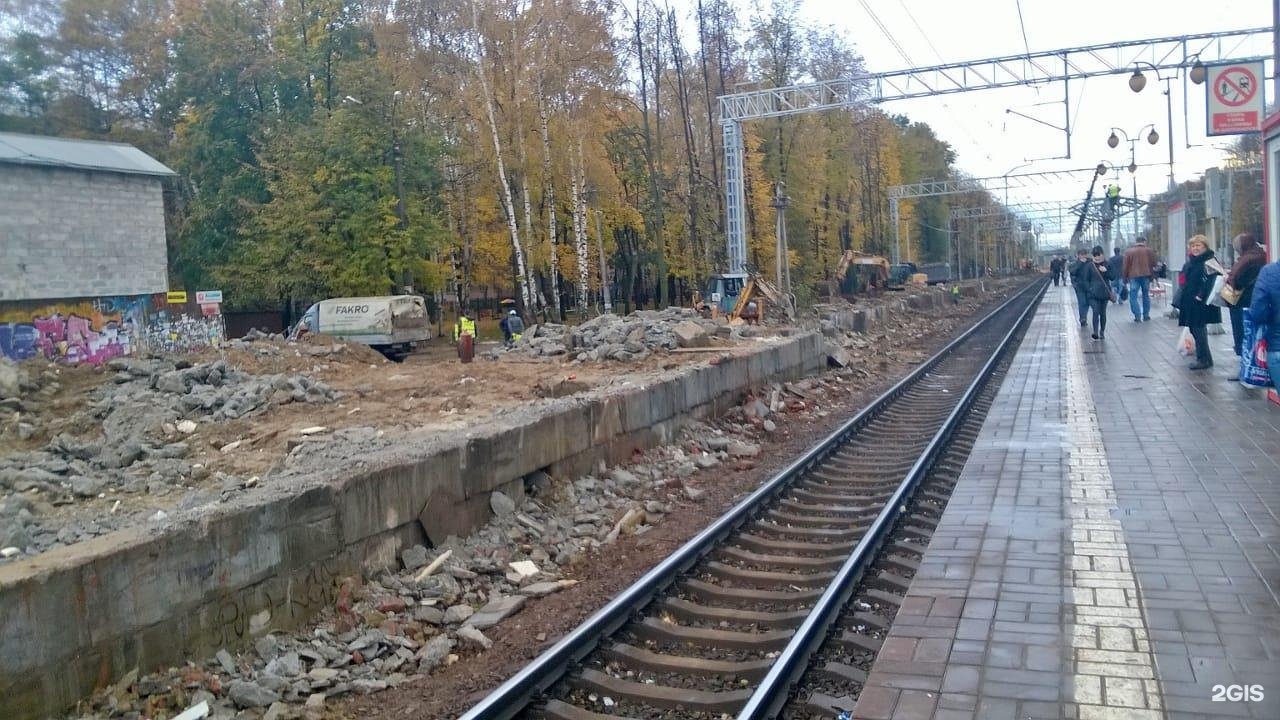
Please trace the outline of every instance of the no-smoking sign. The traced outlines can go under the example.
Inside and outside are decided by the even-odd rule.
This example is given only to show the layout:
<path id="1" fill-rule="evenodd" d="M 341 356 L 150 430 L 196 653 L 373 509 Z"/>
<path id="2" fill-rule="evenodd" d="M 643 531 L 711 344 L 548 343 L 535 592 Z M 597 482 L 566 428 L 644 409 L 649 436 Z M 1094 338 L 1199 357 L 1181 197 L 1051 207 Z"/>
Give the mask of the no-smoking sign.
<path id="1" fill-rule="evenodd" d="M 1263 97 L 1261 81 L 1263 70 L 1261 62 L 1219 65 L 1208 68 L 1207 99 L 1207 134 L 1211 136 L 1237 134 L 1259 131 L 1263 107 Z"/>

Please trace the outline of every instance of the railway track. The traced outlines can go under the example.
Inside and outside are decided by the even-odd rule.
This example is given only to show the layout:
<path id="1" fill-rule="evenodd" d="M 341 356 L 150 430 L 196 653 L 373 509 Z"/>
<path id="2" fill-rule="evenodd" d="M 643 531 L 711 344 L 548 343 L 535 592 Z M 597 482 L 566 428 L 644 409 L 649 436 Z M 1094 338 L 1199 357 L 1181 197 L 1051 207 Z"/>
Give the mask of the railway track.
<path id="1" fill-rule="evenodd" d="M 1047 285 L 1039 280 L 998 307 L 812 449 L 727 512 L 465 714 L 464 720 L 528 717 L 562 720 L 761 718 L 784 714 L 792 718 L 835 717 L 839 709 L 850 709 L 900 603 L 981 422 L 969 411 L 996 387 L 990 381 Z"/>

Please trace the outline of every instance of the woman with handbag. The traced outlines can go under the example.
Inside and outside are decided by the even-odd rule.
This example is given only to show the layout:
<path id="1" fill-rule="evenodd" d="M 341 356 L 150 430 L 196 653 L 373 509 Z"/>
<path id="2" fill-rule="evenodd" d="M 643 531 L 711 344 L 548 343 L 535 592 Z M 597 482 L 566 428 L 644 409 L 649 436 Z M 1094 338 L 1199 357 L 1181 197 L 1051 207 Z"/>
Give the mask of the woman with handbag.
<path id="1" fill-rule="evenodd" d="M 1251 234 L 1243 233 L 1235 237 L 1233 241 L 1237 254 L 1236 260 L 1226 278 L 1226 287 L 1221 295 L 1228 304 L 1234 342 L 1234 350 L 1237 357 L 1242 356 L 1244 333 L 1243 317 L 1251 304 L 1254 285 L 1260 270 L 1266 263 L 1266 252 Z M 1236 375 L 1230 379 L 1239 379 Z"/>
<path id="2" fill-rule="evenodd" d="M 1188 367 L 1193 370 L 1200 370 L 1214 367 L 1207 336 L 1207 324 L 1222 322 L 1220 308 L 1208 303 L 1217 278 L 1225 274 L 1225 270 L 1216 259 L 1209 239 L 1203 235 L 1196 235 L 1188 240 L 1189 257 L 1183 269 L 1185 279 L 1179 304 L 1179 325 L 1188 328 L 1195 344 L 1196 362 Z"/>
<path id="3" fill-rule="evenodd" d="M 1117 300 L 1112 285 L 1113 280 L 1102 246 L 1094 246 L 1092 250 L 1092 260 L 1089 264 L 1090 268 L 1081 272 L 1085 279 L 1085 292 L 1092 315 L 1092 338 L 1096 340 L 1105 340 L 1105 334 L 1108 304 Z"/>

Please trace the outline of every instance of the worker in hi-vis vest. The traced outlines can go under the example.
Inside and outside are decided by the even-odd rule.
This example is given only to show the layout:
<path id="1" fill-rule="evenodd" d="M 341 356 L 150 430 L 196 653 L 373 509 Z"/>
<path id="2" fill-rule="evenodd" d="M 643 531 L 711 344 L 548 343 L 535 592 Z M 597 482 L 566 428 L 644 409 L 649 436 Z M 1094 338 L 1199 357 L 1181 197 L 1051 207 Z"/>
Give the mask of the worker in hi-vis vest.
<path id="1" fill-rule="evenodd" d="M 475 322 L 470 316 L 469 311 L 463 310 L 453 328 L 453 341 L 457 343 L 461 335 L 465 334 L 476 338 L 476 329 Z"/>

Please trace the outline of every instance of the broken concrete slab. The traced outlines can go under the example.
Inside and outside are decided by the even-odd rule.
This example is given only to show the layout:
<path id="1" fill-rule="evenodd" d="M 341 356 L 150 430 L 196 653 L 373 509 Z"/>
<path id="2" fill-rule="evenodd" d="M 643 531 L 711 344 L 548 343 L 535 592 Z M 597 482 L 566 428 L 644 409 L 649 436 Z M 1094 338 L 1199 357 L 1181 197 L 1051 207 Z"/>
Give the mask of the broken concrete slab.
<path id="1" fill-rule="evenodd" d="M 472 615 L 466 623 L 481 630 L 494 626 L 521 609 L 528 598 L 519 594 L 514 596 L 498 597 L 491 600 Z"/>

